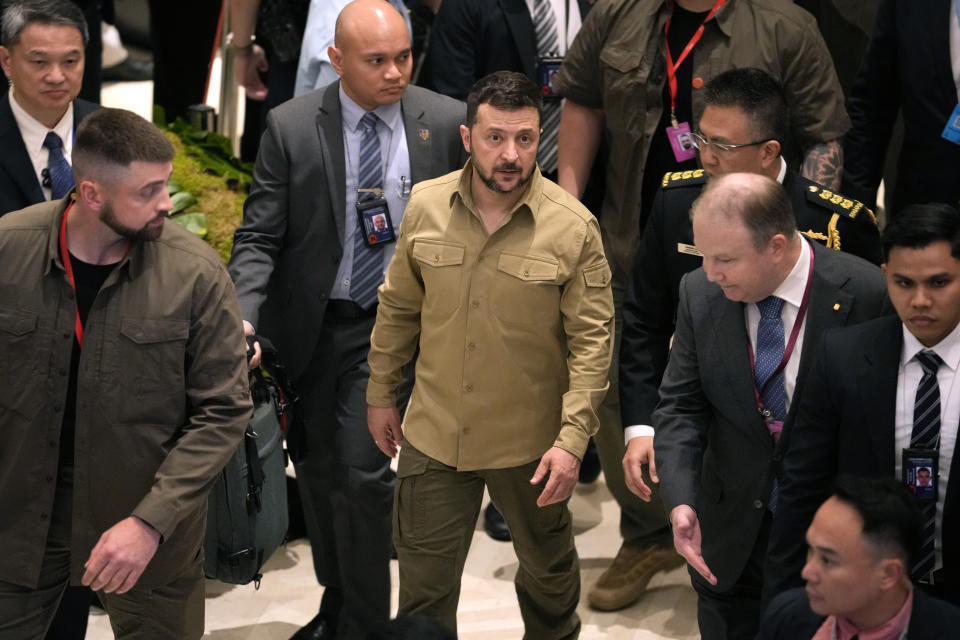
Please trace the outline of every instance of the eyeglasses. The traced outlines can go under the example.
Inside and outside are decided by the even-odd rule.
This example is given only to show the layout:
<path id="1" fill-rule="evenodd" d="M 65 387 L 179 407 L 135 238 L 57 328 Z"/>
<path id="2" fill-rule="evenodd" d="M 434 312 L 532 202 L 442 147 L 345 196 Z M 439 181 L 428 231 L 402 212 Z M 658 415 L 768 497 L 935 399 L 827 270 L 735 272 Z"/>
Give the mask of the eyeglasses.
<path id="1" fill-rule="evenodd" d="M 760 145 L 770 140 L 767 139 L 741 144 L 731 144 L 708 141 L 701 133 L 692 132 L 690 135 L 694 146 L 699 152 L 708 147 L 715 153 L 724 154 L 743 148 Z"/>

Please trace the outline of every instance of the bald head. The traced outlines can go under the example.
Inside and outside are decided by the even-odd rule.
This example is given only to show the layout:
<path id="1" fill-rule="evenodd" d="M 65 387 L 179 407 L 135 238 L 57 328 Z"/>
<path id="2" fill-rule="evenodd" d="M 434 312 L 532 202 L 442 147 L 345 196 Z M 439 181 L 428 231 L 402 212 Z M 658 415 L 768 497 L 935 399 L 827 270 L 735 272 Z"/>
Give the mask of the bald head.
<path id="1" fill-rule="evenodd" d="M 370 111 L 381 105 L 394 103 L 400 100 L 411 76 L 412 64 L 410 37 L 404 18 L 394 7 L 384 0 L 356 0 L 347 5 L 338 16 L 335 31 L 335 43 L 328 51 L 332 65 L 341 78 L 341 85 L 347 95 L 364 109 Z"/>
<path id="2" fill-rule="evenodd" d="M 741 221 L 750 233 L 753 243 L 758 249 L 765 246 L 774 235 L 783 234 L 791 245 L 797 241 L 796 222 L 788 196 L 780 184 L 764 175 L 749 173 L 733 173 L 709 181 L 705 189 L 693 204 L 690 214 L 692 219 L 706 212 L 713 216 L 717 216 L 728 221 Z"/>

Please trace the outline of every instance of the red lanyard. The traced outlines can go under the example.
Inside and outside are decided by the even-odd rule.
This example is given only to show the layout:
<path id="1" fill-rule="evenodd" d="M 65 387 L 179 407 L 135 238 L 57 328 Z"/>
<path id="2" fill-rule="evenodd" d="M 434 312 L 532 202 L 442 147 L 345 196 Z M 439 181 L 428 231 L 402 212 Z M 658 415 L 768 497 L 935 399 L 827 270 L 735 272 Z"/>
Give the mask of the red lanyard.
<path id="1" fill-rule="evenodd" d="M 761 414 L 764 414 L 764 406 L 762 400 L 762 394 L 770 383 L 783 371 L 793 352 L 807 311 L 811 286 L 812 275 L 814 267 L 814 256 L 812 247 L 808 247 L 810 251 L 810 258 L 807 279 L 797 317 L 793 325 L 789 339 L 780 362 L 775 370 L 767 379 L 762 387 L 758 389 L 756 384 L 755 369 L 755 354 L 749 339 L 747 343 L 754 389 L 757 407 Z"/>
<path id="2" fill-rule="evenodd" d="M 677 84 L 676 71 L 691 52 L 702 36 L 706 24 L 724 4 L 726 0 L 716 0 L 715 4 L 683 50 L 675 64 L 673 61 L 668 41 L 668 33 L 672 18 L 673 2 L 670 3 L 671 15 L 665 23 L 664 36 L 666 52 L 668 81 L 671 100 L 671 118 L 673 127 L 677 129 L 678 125 L 675 114 L 676 110 Z"/>
<path id="3" fill-rule="evenodd" d="M 59 239 L 59 245 L 62 261 L 70 284 L 74 291 L 75 305 L 75 336 L 78 344 L 82 350 L 84 334 L 84 330 L 80 315 L 78 306 L 79 302 L 76 286 L 74 274 L 67 245 L 66 232 L 67 217 L 75 201 L 71 200 L 64 212 L 60 226 Z M 128 241 L 125 253 L 129 252 L 130 246 Z"/>

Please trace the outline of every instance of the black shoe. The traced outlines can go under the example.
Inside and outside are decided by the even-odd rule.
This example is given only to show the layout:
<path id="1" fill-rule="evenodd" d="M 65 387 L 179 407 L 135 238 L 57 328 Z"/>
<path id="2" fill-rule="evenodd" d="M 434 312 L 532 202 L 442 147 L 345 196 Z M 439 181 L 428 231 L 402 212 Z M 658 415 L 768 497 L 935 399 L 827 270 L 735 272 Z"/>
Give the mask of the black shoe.
<path id="1" fill-rule="evenodd" d="M 102 69 L 101 76 L 104 82 L 146 81 L 153 80 L 154 63 L 150 61 L 135 60 L 129 56 L 121 62 L 113 66 Z"/>
<path id="2" fill-rule="evenodd" d="M 509 530 L 502 516 L 492 502 L 490 502 L 484 512 L 484 530 L 491 538 L 498 541 L 508 542 L 512 539 Z"/>
<path id="3" fill-rule="evenodd" d="M 336 623 L 330 619 L 327 615 L 321 612 L 291 637 L 290 640 L 333 640 L 336 636 Z"/>
<path id="4" fill-rule="evenodd" d="M 589 484 L 596 481 L 601 471 L 601 465 L 594 440 L 590 438 L 580 466 L 578 479 L 580 483 Z"/>

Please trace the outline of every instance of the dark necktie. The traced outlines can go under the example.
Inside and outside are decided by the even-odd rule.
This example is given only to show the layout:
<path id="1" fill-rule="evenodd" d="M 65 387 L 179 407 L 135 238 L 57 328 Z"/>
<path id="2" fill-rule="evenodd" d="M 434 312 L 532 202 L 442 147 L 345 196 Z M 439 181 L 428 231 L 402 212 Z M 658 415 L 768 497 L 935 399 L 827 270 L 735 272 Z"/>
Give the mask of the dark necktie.
<path id="1" fill-rule="evenodd" d="M 913 428 L 910 444 L 911 448 L 938 449 L 941 418 L 941 403 L 937 372 L 942 361 L 936 353 L 930 350 L 922 350 L 916 354 L 915 358 L 924 370 L 915 396 Z M 913 578 L 918 579 L 928 577 L 935 566 L 935 531 L 936 501 L 922 504 L 924 522 L 921 551 L 913 571 Z"/>
<path id="2" fill-rule="evenodd" d="M 364 231 L 362 227 L 355 232 L 354 248 L 350 290 L 351 298 L 364 309 L 370 308 L 377 301 L 377 289 L 382 280 L 383 259 L 381 246 L 368 247 L 363 238 Z M 368 112 L 361 119 L 360 123 L 363 129 L 358 167 L 358 189 L 373 189 L 382 188 L 381 152 L 376 126 L 379 119 L 373 112 Z M 375 196 L 368 193 L 360 194 L 361 201 Z"/>
<path id="3" fill-rule="evenodd" d="M 754 371 L 756 387 L 763 390 L 761 397 L 765 409 L 771 413 L 771 419 L 782 422 L 786 418 L 787 404 L 784 380 L 784 371 L 780 371 L 775 378 L 767 382 L 782 360 L 785 349 L 784 327 L 781 316 L 784 300 L 775 296 L 769 296 L 756 303 L 761 315 L 757 335 L 757 345 Z M 768 504 L 769 511 L 776 512 L 778 489 L 775 477 Z M 779 434 L 771 432 L 775 441 L 779 438 Z"/>
<path id="4" fill-rule="evenodd" d="M 63 198 L 74 185 L 74 180 L 71 166 L 64 157 L 62 140 L 55 132 L 49 131 L 44 139 L 43 146 L 48 149 L 48 171 L 50 179 L 51 193 L 51 200 L 57 200 Z"/>
<path id="5" fill-rule="evenodd" d="M 538 150 L 538 159 L 541 171 L 549 174 L 557 169 L 557 136 L 561 112 L 561 102 L 557 100 L 544 100 L 541 127 L 543 131 Z M 534 23 L 536 38 L 537 52 L 540 57 L 553 57 L 559 54 L 558 44 L 559 40 L 555 13 L 549 0 L 534 0 Z"/>

